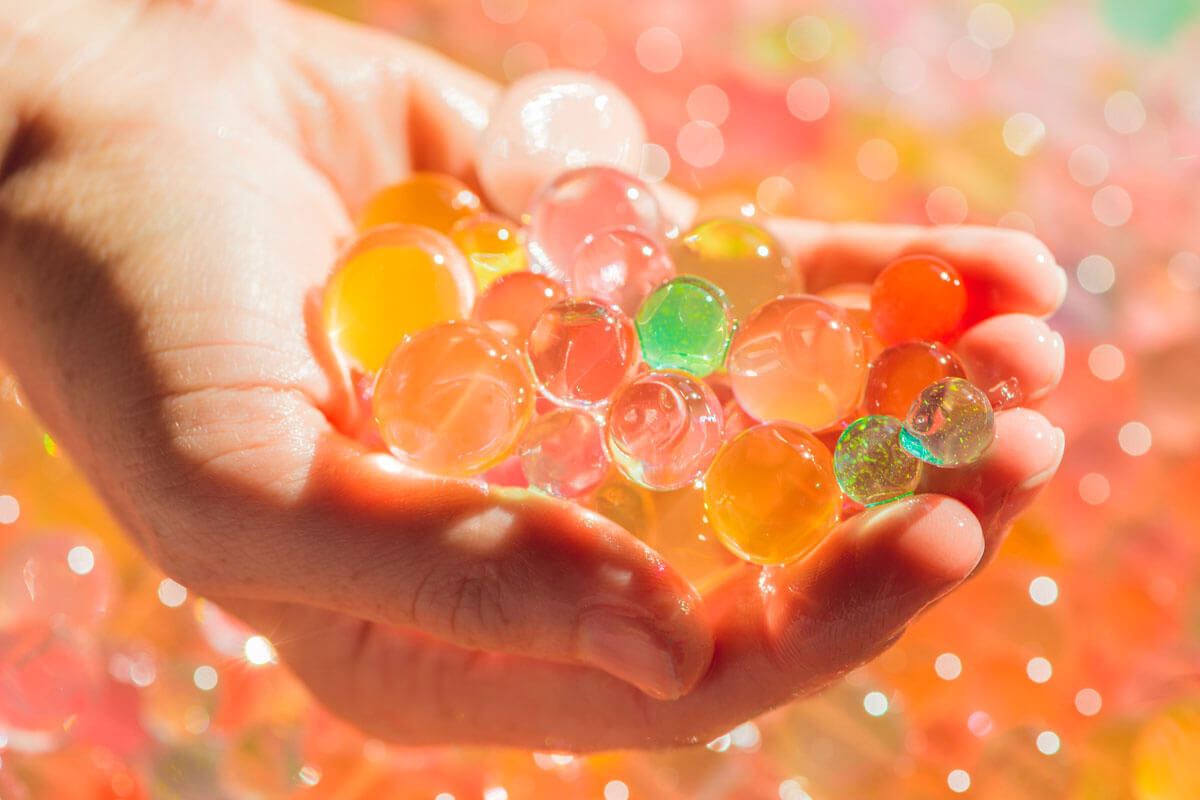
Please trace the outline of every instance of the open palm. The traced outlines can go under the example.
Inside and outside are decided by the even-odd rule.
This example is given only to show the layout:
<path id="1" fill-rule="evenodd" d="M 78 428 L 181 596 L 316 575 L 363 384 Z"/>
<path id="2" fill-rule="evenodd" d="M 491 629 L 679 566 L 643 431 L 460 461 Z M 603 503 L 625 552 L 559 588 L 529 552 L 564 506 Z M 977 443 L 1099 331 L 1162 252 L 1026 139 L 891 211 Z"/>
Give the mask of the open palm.
<path id="1" fill-rule="evenodd" d="M 991 554 L 1010 522 L 1049 479 L 1061 458 L 1062 435 L 1032 410 L 1001 412 L 996 446 L 976 466 L 931 474 L 924 493 L 844 521 L 810 558 L 789 567 L 738 572 L 703 599 L 655 553 L 618 527 L 567 502 L 422 475 L 355 443 L 359 408 L 313 316 L 314 301 L 367 193 L 416 169 L 437 169 L 472 180 L 474 146 L 495 86 L 417 46 L 272 2 L 85 2 L 69 24 L 38 18 L 0 0 L 14 43 L 3 80 L 19 124 L 0 131 L 0 313 L 0 347 L 40 413 L 148 555 L 182 582 L 267 631 L 287 663 L 329 707 L 377 736 L 410 743 L 473 742 L 584 750 L 704 740 L 773 705 L 822 686 L 885 648 L 922 609 L 955 586 Z M 1037 240 L 1010 231 L 819 225 L 782 219 L 773 223 L 814 286 L 865 278 L 902 252 L 931 252 L 949 258 L 985 292 L 988 317 L 964 335 L 958 352 L 978 374 L 1018 378 L 1033 399 L 1052 390 L 1062 370 L 1062 342 L 1038 319 L 1061 303 L 1061 272 Z"/>

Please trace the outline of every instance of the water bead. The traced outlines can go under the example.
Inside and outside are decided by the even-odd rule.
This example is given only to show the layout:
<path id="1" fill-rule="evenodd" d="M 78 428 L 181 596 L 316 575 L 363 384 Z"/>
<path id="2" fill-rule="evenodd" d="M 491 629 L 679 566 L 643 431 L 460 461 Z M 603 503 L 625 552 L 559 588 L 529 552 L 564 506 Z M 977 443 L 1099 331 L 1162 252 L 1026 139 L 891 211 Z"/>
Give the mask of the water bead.
<path id="1" fill-rule="evenodd" d="M 525 348 L 531 330 L 539 315 L 548 307 L 567 298 L 567 292 L 561 283 L 547 276 L 529 272 L 515 272 L 498 277 L 478 298 L 472 315 L 475 320 L 483 323 L 497 332 L 514 347 L 521 350 Z"/>
<path id="2" fill-rule="evenodd" d="M 661 237 L 665 222 L 657 200 L 644 184 L 628 174 L 607 167 L 588 167 L 564 173 L 542 188 L 532 200 L 524 216 L 527 226 L 527 248 L 533 269 L 565 281 L 570 277 L 579 250 L 589 236 L 615 228 L 630 228 L 654 238 Z"/>
<path id="3" fill-rule="evenodd" d="M 721 288 L 728 297 L 736 319 L 744 319 L 758 306 L 778 296 L 803 292 L 803 280 L 780 243 L 766 230 L 748 221 L 729 218 L 717 218 L 698 224 L 671 246 L 671 254 L 680 275 L 694 275 L 705 279 Z"/>
<path id="4" fill-rule="evenodd" d="M 744 563 L 725 547 L 709 523 L 705 512 L 702 489 L 692 485 L 671 491 L 651 493 L 654 527 L 647 543 L 696 589 L 702 592 L 728 574 L 730 569 Z"/>
<path id="5" fill-rule="evenodd" d="M 373 401 L 383 440 L 394 454 L 411 465 L 436 474 L 459 477 L 479 474 L 498 464 L 514 450 L 534 411 L 534 394 L 530 378 L 521 358 L 492 330 L 475 322 L 453 321 L 434 326 L 410 337 L 393 353 L 378 376 Z"/>
<path id="6" fill-rule="evenodd" d="M 608 415 L 607 442 L 611 459 L 625 475 L 638 484 L 660 491 L 680 488 L 698 480 L 712 462 L 723 441 L 723 412 L 718 399 L 708 385 L 688 374 L 674 371 L 651 371 L 641 375 L 624 386 L 613 399 Z"/>
<path id="7" fill-rule="evenodd" d="M 359 229 L 363 230 L 382 225 L 401 223 L 429 228 L 448 235 L 457 222 L 480 211 L 481 199 L 464 184 L 452 176 L 438 173 L 418 172 L 399 182 L 381 190 L 369 199 L 359 219 Z"/>
<path id="8" fill-rule="evenodd" d="M 564 170 L 591 165 L 604 165 L 635 173 L 639 165 L 646 136 L 644 125 L 635 106 L 615 85 L 593 75 L 567 70 L 548 70 L 531 74 L 514 82 L 501 93 L 489 116 L 489 123 L 481 138 L 477 169 L 481 185 L 496 208 L 514 217 L 522 212 L 539 186 Z"/>
<path id="9" fill-rule="evenodd" d="M 939 342 L 909 341 L 887 348 L 869 365 L 863 409 L 869 414 L 890 416 L 903 420 L 917 395 L 929 384 L 944 378 L 966 376 L 963 367 L 956 355 Z"/>
<path id="10" fill-rule="evenodd" d="M 450 231 L 451 238 L 467 258 L 481 290 L 485 289 L 501 275 L 527 269 L 527 263 L 524 250 L 524 236 L 519 226 L 507 218 L 492 214 L 479 214 L 458 221 Z"/>
<path id="11" fill-rule="evenodd" d="M 352 363 L 366 372 L 377 371 L 404 337 L 443 321 L 468 317 L 476 297 L 476 279 L 462 254 L 448 238 L 433 230 L 412 225 L 390 225 L 367 230 L 343 253 L 325 291 L 322 310 L 326 329 L 337 350 Z"/>
<path id="12" fill-rule="evenodd" d="M 653 368 L 678 369 L 703 377 L 722 367 L 734 327 L 729 304 L 722 290 L 705 280 L 690 276 L 681 276 L 662 284 L 647 297 L 638 312 L 635 320 L 644 358 Z"/>
<path id="13" fill-rule="evenodd" d="M 583 408 L 603 405 L 634 372 L 639 362 L 634 325 L 620 309 L 586 298 L 569 298 L 545 309 L 536 320 L 530 334 L 526 352 L 535 377 L 544 394 L 558 404 Z"/>
<path id="14" fill-rule="evenodd" d="M 920 472 L 920 462 L 901 447 L 899 436 L 902 426 L 900 420 L 887 416 L 867 416 L 856 420 L 843 431 L 837 442 L 833 459 L 835 476 L 843 492 L 856 502 L 866 506 L 871 506 L 909 494 L 916 488 Z"/>
<path id="15" fill-rule="evenodd" d="M 1024 401 L 1024 393 L 1019 382 L 1016 377 L 1010 377 L 997 382 L 985 391 L 994 412 L 1018 406 Z"/>
<path id="16" fill-rule="evenodd" d="M 865 354 L 868 362 L 876 358 L 886 347 L 871 324 L 870 303 L 871 284 L 861 283 L 847 283 L 832 286 L 817 292 L 817 295 L 844 308 L 853 320 L 860 325 L 863 336 Z"/>
<path id="17" fill-rule="evenodd" d="M 100 544 L 89 535 L 42 532 L 36 537 L 11 548 L 0 563 L 0 624 L 23 619 L 37 619 L 56 623 L 63 622 L 83 628 L 93 625 L 109 611 L 114 587 L 114 577 L 111 562 Z"/>
<path id="18" fill-rule="evenodd" d="M 994 432 L 994 416 L 992 407 L 985 393 L 963 378 L 947 378 L 935 382 L 924 389 L 913 403 L 904 422 L 900 437 L 901 445 L 913 456 L 933 465 L 947 467 L 963 466 L 977 460 L 992 443 Z"/>
<path id="19" fill-rule="evenodd" d="M 741 558 L 762 565 L 786 563 L 805 555 L 821 541 L 837 521 L 842 499 L 829 450 L 811 433 L 798 426 L 785 423 L 768 423 L 745 430 L 723 445 L 704 480 L 704 502 L 708 520 L 724 544 Z"/>
<path id="20" fill-rule="evenodd" d="M 46 621 L 29 619 L 0 629 L 0 730 L 28 736 L 61 737 L 72 719 L 92 707 L 103 685 L 98 653 L 89 641 L 69 627 L 58 626 Z"/>
<path id="21" fill-rule="evenodd" d="M 631 481 L 618 470 L 611 470 L 605 480 L 582 502 L 587 508 L 617 524 L 642 541 L 653 546 L 652 540 L 656 524 L 656 513 L 653 501 L 654 493 Z"/>
<path id="22" fill-rule="evenodd" d="M 611 228 L 588 236 L 579 247 L 575 255 L 570 277 L 571 292 L 576 295 L 594 297 L 619 306 L 628 314 L 635 314 L 643 300 L 654 288 L 675 276 L 675 267 L 669 256 L 655 240 L 643 233 L 631 228 Z"/>
<path id="23" fill-rule="evenodd" d="M 904 257 L 892 262 L 875 278 L 871 293 L 871 318 L 873 326 L 885 343 L 894 344 L 913 339 L 944 341 L 951 339 L 960 331 L 967 306 L 967 294 L 959 273 L 947 262 L 932 256 L 918 255 Z"/>
<path id="24" fill-rule="evenodd" d="M 589 413 L 569 408 L 558 408 L 536 418 L 529 426 L 520 447 L 520 462 L 529 485 L 557 497 L 574 498 L 584 496 L 602 484 L 610 471 L 610 463 L 605 448 L 602 424 Z"/>
<path id="25" fill-rule="evenodd" d="M 733 337 L 727 364 L 734 393 L 740 405 L 755 418 L 763 421 L 784 420 L 817 430 L 833 425 L 858 406 L 865 381 L 866 365 L 861 331 L 845 310 L 826 300 L 809 295 L 779 298 L 764 305 L 742 324 Z"/>

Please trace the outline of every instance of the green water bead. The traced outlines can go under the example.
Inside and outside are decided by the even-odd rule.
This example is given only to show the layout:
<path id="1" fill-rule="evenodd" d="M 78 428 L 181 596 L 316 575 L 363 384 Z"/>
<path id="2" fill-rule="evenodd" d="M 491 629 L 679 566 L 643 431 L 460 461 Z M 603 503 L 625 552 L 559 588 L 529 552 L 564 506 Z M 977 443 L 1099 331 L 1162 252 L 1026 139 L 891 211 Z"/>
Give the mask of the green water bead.
<path id="1" fill-rule="evenodd" d="M 663 283 L 647 296 L 640 307 L 635 320 L 645 362 L 655 369 L 676 369 L 688 372 L 702 378 L 720 368 L 723 364 L 733 330 L 733 323 L 729 302 L 720 288 L 704 280 L 693 276 L 681 276 Z"/>
<path id="2" fill-rule="evenodd" d="M 915 399 L 907 414 L 900 436 L 901 446 L 916 458 L 936 466 L 955 467 L 966 465 L 978 459 L 990 446 L 994 437 L 994 415 L 992 405 L 985 393 L 967 380 L 960 378 L 946 378 L 930 384 Z"/>
<path id="3" fill-rule="evenodd" d="M 857 502 L 867 506 L 877 505 L 912 493 L 918 483 L 920 462 L 902 447 L 899 439 L 902 429 L 901 421 L 887 416 L 868 416 L 860 418 L 846 428 L 838 439 L 833 458 L 835 476 L 843 492 Z"/>

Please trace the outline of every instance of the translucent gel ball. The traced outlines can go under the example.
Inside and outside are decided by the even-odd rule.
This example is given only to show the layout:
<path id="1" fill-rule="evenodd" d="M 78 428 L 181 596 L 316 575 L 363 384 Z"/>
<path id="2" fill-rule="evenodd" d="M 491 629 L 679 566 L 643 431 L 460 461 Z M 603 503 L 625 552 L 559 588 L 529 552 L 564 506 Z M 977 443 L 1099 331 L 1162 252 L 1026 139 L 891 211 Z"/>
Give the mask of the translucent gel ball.
<path id="1" fill-rule="evenodd" d="M 874 360 L 886 347 L 871 324 L 870 305 L 871 284 L 862 283 L 848 283 L 827 287 L 816 294 L 844 308 L 853 320 L 859 324 L 863 334 L 864 348 L 868 361 Z"/>
<path id="2" fill-rule="evenodd" d="M 572 294 L 597 298 L 619 306 L 628 314 L 635 314 L 645 297 L 656 287 L 675 276 L 675 267 L 669 256 L 655 240 L 637 230 L 629 228 L 611 228 L 588 236 L 576 252 L 570 278 Z"/>
<path id="3" fill-rule="evenodd" d="M 569 298 L 545 309 L 537 319 L 530 333 L 527 354 L 539 386 L 548 398 L 562 405 L 585 408 L 603 405 L 634 372 L 638 364 L 637 340 L 632 322 L 620 309 L 585 298 Z"/>
<path id="4" fill-rule="evenodd" d="M 734 394 L 742 408 L 758 420 L 795 422 L 815 430 L 823 429 L 839 421 L 858 405 L 866 376 L 866 365 L 861 330 L 844 309 L 816 296 L 800 295 L 776 299 L 764 305 L 742 324 L 733 337 L 727 363 Z"/>
<path id="5" fill-rule="evenodd" d="M 614 398 L 608 414 L 607 441 L 610 455 L 620 470 L 633 481 L 648 488 L 661 491 L 681 488 L 697 481 L 712 462 L 723 441 L 723 413 L 718 399 L 708 385 L 686 373 L 671 371 L 650 371 L 627 383 Z"/>
<path id="6" fill-rule="evenodd" d="M 644 358 L 654 368 L 679 369 L 703 378 L 723 366 L 734 326 L 730 306 L 723 292 L 711 283 L 693 276 L 681 276 L 661 285 L 646 298 L 636 316 L 636 324 Z"/>
<path id="7" fill-rule="evenodd" d="M 885 343 L 894 344 L 912 339 L 946 341 L 956 336 L 960 331 L 967 307 L 967 294 L 960 275 L 952 266 L 937 257 L 918 255 L 900 258 L 887 266 L 874 280 L 871 295 L 871 317 L 873 326 Z"/>
<path id="8" fill-rule="evenodd" d="M 410 337 L 391 356 L 378 376 L 373 397 L 374 411 L 385 443 L 396 456 L 418 468 L 440 475 L 459 477 L 479 474 L 503 461 L 514 449 L 533 414 L 534 394 L 529 376 L 519 356 L 492 330 L 475 322 L 454 321 L 437 325 Z"/>
<path id="9" fill-rule="evenodd" d="M 899 438 L 905 450 L 921 460 L 936 466 L 953 467 L 966 465 L 978 459 L 992 443 L 994 432 L 994 416 L 992 406 L 985 393 L 963 378 L 946 378 L 929 385 L 918 396 L 909 410 Z"/>
<path id="10" fill-rule="evenodd" d="M 536 418 L 530 425 L 520 446 L 520 462 L 529 485 L 557 497 L 574 498 L 583 496 L 599 487 L 610 471 L 610 463 L 605 450 L 602 425 L 587 412 L 566 408 L 558 408 Z"/>
<path id="11" fill-rule="evenodd" d="M 385 188 L 374 195 L 368 202 L 360 217 L 359 226 L 363 230 L 381 225 L 401 223 L 430 228 L 447 235 L 458 221 L 479 212 L 481 205 L 480 198 L 459 180 L 445 174 L 419 172 L 396 184 Z"/>
<path id="12" fill-rule="evenodd" d="M 766 230 L 748 221 L 729 218 L 718 218 L 698 224 L 672 245 L 671 252 L 679 275 L 694 275 L 705 279 L 721 288 L 727 294 L 736 319 L 744 319 L 762 304 L 781 295 L 803 292 L 803 280 L 780 243 Z"/>
<path id="13" fill-rule="evenodd" d="M 842 491 L 853 500 L 865 506 L 871 506 L 912 493 L 919 479 L 920 462 L 901 447 L 899 437 L 902 426 L 900 420 L 887 416 L 869 416 L 858 419 L 844 430 L 838 440 L 834 453 L 834 472 Z"/>
<path id="14" fill-rule="evenodd" d="M 943 378 L 965 376 L 963 367 L 957 356 L 942 344 L 917 340 L 902 343 L 885 349 L 869 366 L 863 407 L 869 414 L 884 415 L 903 419 L 919 393 L 928 385 Z"/>
<path id="15" fill-rule="evenodd" d="M 512 346 L 523 351 L 535 322 L 543 310 L 567 298 L 567 292 L 561 283 L 547 276 L 529 272 L 516 272 L 498 277 L 477 300 L 472 317 L 496 331 Z"/>
<path id="16" fill-rule="evenodd" d="M 569 279 L 579 250 L 589 236 L 614 228 L 631 228 L 654 238 L 659 237 L 664 227 L 664 219 L 657 201 L 645 185 L 632 176 L 615 169 L 600 167 L 588 167 L 564 173 L 542 188 L 531 201 L 524 217 L 527 224 L 527 247 L 533 269 L 562 280 Z"/>
<path id="17" fill-rule="evenodd" d="M 768 423 L 745 430 L 726 443 L 717 456 L 704 480 L 704 503 L 709 521 L 723 543 L 738 556 L 758 564 L 780 564 L 800 558 L 816 546 L 837 521 L 842 500 L 829 451 L 814 435 L 800 427 L 784 423 Z"/>
<path id="18" fill-rule="evenodd" d="M 541 184 L 564 170 L 591 165 L 604 165 L 635 173 L 639 165 L 646 136 L 644 124 L 634 105 L 615 85 L 593 75 L 567 70 L 547 70 L 522 77 L 502 92 L 492 110 L 481 141 L 477 171 L 483 188 L 495 207 L 515 218 L 525 209 L 531 196 Z"/>
<path id="19" fill-rule="evenodd" d="M 35 619 L 57 623 L 65 622 L 86 630 L 106 614 L 111 606 L 115 580 L 111 561 L 99 542 L 89 535 L 70 533 L 43 534 L 9 549 L 0 564 L 0 625 L 22 619 Z"/>
<path id="20" fill-rule="evenodd" d="M 612 470 L 604 481 L 582 502 L 585 507 L 616 523 L 642 541 L 654 546 L 652 540 L 656 522 L 652 492 L 628 479 L 618 470 Z"/>
<path id="21" fill-rule="evenodd" d="M 451 238 L 467 258 L 481 290 L 485 289 L 501 275 L 527 269 L 524 247 L 524 236 L 519 225 L 504 217 L 492 214 L 480 214 L 460 220 L 450 231 Z"/>
<path id="22" fill-rule="evenodd" d="M 342 255 L 325 291 L 322 308 L 326 330 L 337 350 L 354 365 L 370 373 L 378 370 L 404 337 L 442 321 L 468 317 L 476 297 L 476 280 L 462 253 L 447 237 L 433 230 L 412 225 L 391 225 L 366 230 Z"/>
<path id="23" fill-rule="evenodd" d="M 103 685 L 103 674 L 95 648 L 69 627 L 57 626 L 47 621 L 27 620 L 0 629 L 0 729 L 28 734 L 60 736 L 71 719 L 93 706 Z"/>

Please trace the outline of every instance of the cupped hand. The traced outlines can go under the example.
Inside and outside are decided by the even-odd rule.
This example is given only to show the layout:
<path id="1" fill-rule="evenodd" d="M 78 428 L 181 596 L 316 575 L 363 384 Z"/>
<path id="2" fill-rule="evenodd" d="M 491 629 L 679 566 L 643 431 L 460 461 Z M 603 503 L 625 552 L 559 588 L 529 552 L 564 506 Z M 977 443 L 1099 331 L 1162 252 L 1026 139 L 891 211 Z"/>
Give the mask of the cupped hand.
<path id="1" fill-rule="evenodd" d="M 473 177 L 474 147 L 496 86 L 417 46 L 267 0 L 158 0 L 137 4 L 98 0 L 30 11 L 21 0 L 0 0 L 0 100 L 17 111 L 0 128 L 0 346 L 33 405 L 146 553 L 173 577 L 264 629 L 289 665 L 328 707 L 377 736 L 410 743 L 471 742 L 579 750 L 702 741 L 761 711 L 821 686 L 884 649 L 923 608 L 953 588 L 993 552 L 1008 525 L 1048 480 L 1061 458 L 1062 435 L 1033 410 L 1002 411 L 995 447 L 967 470 L 934 471 L 923 494 L 852 517 L 801 563 L 763 571 L 745 568 L 702 598 L 655 553 L 616 525 L 572 505 L 511 490 L 421 475 L 345 436 L 358 406 L 311 311 L 339 247 L 353 232 L 351 216 L 372 190 L 419 168 Z M 980 321 L 960 340 L 959 353 L 978 374 L 1018 376 L 1030 399 L 1052 390 L 1062 370 L 1063 344 L 1040 320 L 1060 303 L 1065 281 L 1042 244 L 1025 235 L 977 228 L 929 229 L 780 222 L 775 229 L 807 271 L 811 287 L 867 278 L 898 253 L 928 251 L 953 261 L 986 298 Z"/>

